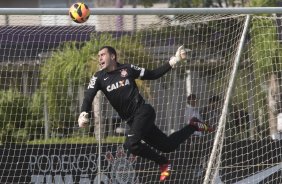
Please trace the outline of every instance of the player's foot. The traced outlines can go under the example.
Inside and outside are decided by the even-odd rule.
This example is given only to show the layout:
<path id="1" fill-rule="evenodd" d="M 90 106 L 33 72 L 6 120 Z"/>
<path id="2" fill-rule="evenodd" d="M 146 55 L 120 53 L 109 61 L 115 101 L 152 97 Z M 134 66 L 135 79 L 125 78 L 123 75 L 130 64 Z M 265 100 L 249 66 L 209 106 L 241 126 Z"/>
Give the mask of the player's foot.
<path id="1" fill-rule="evenodd" d="M 170 176 L 171 168 L 171 164 L 169 163 L 165 164 L 161 164 L 160 166 L 160 170 L 161 174 L 160 177 L 160 181 L 164 181 L 165 180 Z"/>
<path id="2" fill-rule="evenodd" d="M 189 125 L 195 126 L 194 127 L 198 130 L 196 131 L 205 132 L 213 132 L 214 130 L 211 126 L 210 128 L 207 124 L 200 122 L 202 121 L 193 120 L 193 117 L 190 121 Z"/>

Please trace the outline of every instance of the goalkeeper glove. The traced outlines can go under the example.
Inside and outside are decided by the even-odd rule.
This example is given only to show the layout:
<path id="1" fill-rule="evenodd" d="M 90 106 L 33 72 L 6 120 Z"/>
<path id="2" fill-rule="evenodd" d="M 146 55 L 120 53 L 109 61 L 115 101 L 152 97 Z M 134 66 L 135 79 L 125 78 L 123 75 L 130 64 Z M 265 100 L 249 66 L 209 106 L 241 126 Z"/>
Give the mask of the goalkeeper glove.
<path id="1" fill-rule="evenodd" d="M 88 126 L 89 120 L 89 116 L 88 118 L 89 114 L 85 112 L 82 112 L 79 116 L 78 121 L 79 127 L 84 128 Z"/>
<path id="2" fill-rule="evenodd" d="M 180 61 L 183 61 L 187 59 L 187 54 L 185 49 L 183 45 L 178 48 L 176 53 L 175 56 L 171 57 L 169 61 L 169 65 L 170 64 L 172 68 L 174 68 L 176 64 Z"/>

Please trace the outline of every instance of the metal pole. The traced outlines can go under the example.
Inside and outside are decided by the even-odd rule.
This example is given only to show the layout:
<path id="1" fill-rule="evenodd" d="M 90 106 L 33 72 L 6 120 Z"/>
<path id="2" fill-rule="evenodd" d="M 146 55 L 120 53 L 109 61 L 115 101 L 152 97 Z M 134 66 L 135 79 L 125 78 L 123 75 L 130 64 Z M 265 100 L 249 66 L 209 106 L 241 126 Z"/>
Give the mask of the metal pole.
<path id="1" fill-rule="evenodd" d="M 44 119 L 45 135 L 45 140 L 48 140 L 49 138 L 49 113 L 48 108 L 47 95 L 45 91 L 44 96 Z"/>
<path id="2" fill-rule="evenodd" d="M 282 13 L 282 7 L 244 7 L 242 8 L 91 8 L 91 14 L 94 15 L 152 15 L 164 15 L 187 14 L 193 14 L 197 15 L 202 14 L 259 14 L 268 13 L 266 14 Z M 0 8 L 0 14 L 3 15 L 68 15 L 68 8 Z"/>
<path id="3" fill-rule="evenodd" d="M 123 27 L 123 16 L 121 15 L 117 15 L 116 20 L 116 31 L 122 31 Z M 123 8 L 123 0 L 116 0 L 116 8 Z"/>
<path id="4" fill-rule="evenodd" d="M 254 85 L 255 78 L 253 70 L 253 68 L 252 66 L 250 70 L 249 68 L 249 77 L 248 75 L 247 80 L 249 84 L 250 85 L 247 85 L 249 90 L 247 91 L 248 99 L 248 106 L 249 122 L 246 122 L 250 124 L 250 131 L 249 129 L 250 135 L 249 139 L 254 140 L 255 138 L 255 126 L 254 111 L 255 113 L 254 106 L 255 102 L 254 98 L 254 94 L 253 89 L 255 88 Z"/>
<path id="5" fill-rule="evenodd" d="M 99 115 L 98 119 L 99 123 L 98 136 L 98 164 L 97 168 L 98 174 L 98 183 L 101 183 L 101 163 L 102 147 L 101 149 L 102 145 L 101 138 L 102 140 L 102 138 L 101 134 L 105 132 L 101 132 L 102 125 L 103 126 L 105 125 L 103 124 L 102 123 L 102 106 L 101 101 L 102 101 L 101 97 L 102 99 L 101 91 L 99 91 L 98 99 L 99 111 Z M 102 130 L 104 130 L 103 128 Z"/>

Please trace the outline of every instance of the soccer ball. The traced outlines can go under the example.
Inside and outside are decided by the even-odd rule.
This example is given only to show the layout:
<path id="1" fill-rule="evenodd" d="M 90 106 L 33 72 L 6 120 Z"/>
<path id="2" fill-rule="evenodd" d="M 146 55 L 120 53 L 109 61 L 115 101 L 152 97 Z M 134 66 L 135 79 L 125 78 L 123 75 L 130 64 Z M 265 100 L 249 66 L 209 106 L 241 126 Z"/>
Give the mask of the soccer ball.
<path id="1" fill-rule="evenodd" d="M 79 23 L 83 23 L 87 21 L 90 15 L 90 11 L 87 5 L 83 3 L 77 2 L 79 3 L 75 3 L 70 7 L 69 11 L 69 15 L 74 22 Z"/>

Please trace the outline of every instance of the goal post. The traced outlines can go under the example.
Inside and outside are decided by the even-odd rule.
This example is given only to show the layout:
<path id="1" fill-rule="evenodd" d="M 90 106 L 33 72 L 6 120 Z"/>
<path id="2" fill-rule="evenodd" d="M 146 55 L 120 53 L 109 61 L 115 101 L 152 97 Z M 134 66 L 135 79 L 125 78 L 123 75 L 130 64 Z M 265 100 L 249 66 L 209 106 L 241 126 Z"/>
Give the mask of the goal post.
<path id="1" fill-rule="evenodd" d="M 23 8 L 0 8 L 0 144 L 0 183 L 159 183 L 159 166 L 153 162 L 130 154 L 122 147 L 128 128 L 126 124 L 118 115 L 101 92 L 92 103 L 90 127 L 83 129 L 78 128 L 77 120 L 85 90 L 93 73 L 99 70 L 97 52 L 103 45 L 110 45 L 117 49 L 118 59 L 121 63 L 129 63 L 149 69 L 153 69 L 162 65 L 174 55 L 178 47 L 183 44 L 189 49 L 187 61 L 180 64 L 161 78 L 153 81 L 136 81 L 142 95 L 156 110 L 156 124 L 165 134 L 169 135 L 185 126 L 188 122 L 185 113 L 188 95 L 195 94 L 198 100 L 194 110 L 198 112 L 203 120 L 215 128 L 215 132 L 206 134 L 194 134 L 171 153 L 162 153 L 172 162 L 172 172 L 167 183 L 281 183 L 282 123 L 282 82 L 281 17 L 282 7 L 231 8 L 91 8 L 91 15 L 87 22 L 80 24 L 74 23 L 69 17 L 67 8 L 50 9 L 46 8 L 27 9 Z"/>
<path id="2" fill-rule="evenodd" d="M 215 179 L 216 175 L 215 173 L 219 171 L 218 170 L 220 162 L 221 153 L 224 139 L 224 133 L 226 121 L 226 119 L 228 115 L 228 106 L 229 106 L 233 88 L 237 74 L 238 69 L 242 53 L 243 53 L 243 49 L 246 39 L 249 26 L 251 17 L 252 16 L 248 15 L 247 14 L 246 19 L 242 33 L 234 59 L 233 69 L 232 69 L 228 85 L 224 99 L 224 103 L 222 109 L 221 115 L 217 126 L 217 133 L 216 133 L 208 165 L 205 176 L 204 183 L 213 183 Z"/>

